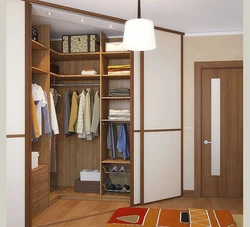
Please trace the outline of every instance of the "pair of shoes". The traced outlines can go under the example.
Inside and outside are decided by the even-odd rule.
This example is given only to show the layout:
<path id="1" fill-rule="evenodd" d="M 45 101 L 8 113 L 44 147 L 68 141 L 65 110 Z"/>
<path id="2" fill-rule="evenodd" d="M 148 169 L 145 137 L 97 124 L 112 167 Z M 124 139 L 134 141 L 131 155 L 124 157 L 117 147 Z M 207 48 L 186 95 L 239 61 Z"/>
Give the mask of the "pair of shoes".
<path id="1" fill-rule="evenodd" d="M 115 190 L 122 190 L 122 188 L 120 184 L 116 184 L 115 186 Z"/>
<path id="2" fill-rule="evenodd" d="M 125 184 L 122 189 L 123 192 L 130 192 L 130 186 Z"/>
<path id="3" fill-rule="evenodd" d="M 121 172 L 125 173 L 126 171 L 124 166 L 121 166 L 119 170 L 119 172 Z"/>
<path id="4" fill-rule="evenodd" d="M 113 184 L 111 184 L 108 186 L 108 190 L 115 190 L 115 185 Z"/>
<path id="5" fill-rule="evenodd" d="M 111 172 L 118 172 L 119 171 L 117 166 L 114 166 L 111 170 Z"/>

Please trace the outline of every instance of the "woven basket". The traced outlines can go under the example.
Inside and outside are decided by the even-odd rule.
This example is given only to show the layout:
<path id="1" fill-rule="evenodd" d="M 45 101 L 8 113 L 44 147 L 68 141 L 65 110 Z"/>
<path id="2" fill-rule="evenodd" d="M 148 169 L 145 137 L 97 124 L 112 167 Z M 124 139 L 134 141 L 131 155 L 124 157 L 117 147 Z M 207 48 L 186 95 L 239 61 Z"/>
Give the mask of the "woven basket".
<path id="1" fill-rule="evenodd" d="M 80 178 L 79 178 L 75 180 L 75 192 L 88 193 L 100 193 L 100 182 L 98 181 L 80 181 Z"/>

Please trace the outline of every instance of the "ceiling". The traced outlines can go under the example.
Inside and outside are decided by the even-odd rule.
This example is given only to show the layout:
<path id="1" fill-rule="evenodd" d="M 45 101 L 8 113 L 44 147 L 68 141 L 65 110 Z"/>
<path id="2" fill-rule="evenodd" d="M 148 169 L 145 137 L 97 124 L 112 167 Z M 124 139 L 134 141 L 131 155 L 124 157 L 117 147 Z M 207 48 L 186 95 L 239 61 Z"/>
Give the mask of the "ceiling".
<path id="1" fill-rule="evenodd" d="M 153 20 L 155 26 L 161 27 L 186 33 L 186 35 L 207 33 L 218 33 L 222 34 L 233 33 L 242 33 L 243 27 L 243 0 L 141 0 L 142 18 Z M 51 39 L 60 39 L 62 35 L 99 33 L 101 29 L 107 36 L 112 37 L 123 36 L 124 25 L 101 19 L 55 9 L 47 8 L 37 5 L 33 5 L 33 24 L 42 24 L 47 23 L 51 24 Z M 120 18 L 126 20 L 136 18 L 137 14 L 137 0 L 83 0 L 43 0 L 47 2 L 74 8 L 114 17 Z M 48 10 L 52 12 L 52 16 L 47 14 Z M 79 20 L 84 18 L 84 23 Z"/>

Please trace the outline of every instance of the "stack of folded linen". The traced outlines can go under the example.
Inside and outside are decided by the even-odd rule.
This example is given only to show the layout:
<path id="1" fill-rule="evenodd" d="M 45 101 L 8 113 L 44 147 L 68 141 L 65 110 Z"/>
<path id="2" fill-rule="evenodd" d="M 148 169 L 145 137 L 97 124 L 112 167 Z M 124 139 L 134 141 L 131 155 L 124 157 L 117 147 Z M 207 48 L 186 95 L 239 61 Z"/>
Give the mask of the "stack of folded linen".
<path id="1" fill-rule="evenodd" d="M 115 75 L 119 74 L 117 75 L 124 74 L 130 74 L 130 66 L 129 64 L 127 65 L 112 65 L 107 67 L 108 69 L 108 75 Z"/>
<path id="2" fill-rule="evenodd" d="M 130 95 L 130 89 L 126 88 L 111 88 L 113 89 L 109 89 L 109 96 L 112 97 L 129 97 Z"/>
<path id="3" fill-rule="evenodd" d="M 130 120 L 130 110 L 117 110 L 111 109 L 109 110 L 109 114 L 108 118 L 111 120 Z"/>
<path id="4" fill-rule="evenodd" d="M 93 69 L 83 69 L 81 72 L 82 75 L 87 75 L 85 74 L 92 75 L 97 74 L 97 72 Z"/>

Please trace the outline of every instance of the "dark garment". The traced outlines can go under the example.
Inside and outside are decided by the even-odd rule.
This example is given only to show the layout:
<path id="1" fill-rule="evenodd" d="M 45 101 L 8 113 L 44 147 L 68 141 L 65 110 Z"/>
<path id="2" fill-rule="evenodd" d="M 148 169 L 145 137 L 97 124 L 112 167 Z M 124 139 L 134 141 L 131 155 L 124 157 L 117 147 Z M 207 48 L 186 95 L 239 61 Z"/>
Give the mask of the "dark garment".
<path id="1" fill-rule="evenodd" d="M 111 159 L 115 159 L 116 157 L 116 128 L 114 124 L 110 123 L 108 126 L 107 144 L 107 148 L 111 150 Z"/>
<path id="2" fill-rule="evenodd" d="M 48 107 L 48 100 L 46 92 L 44 90 L 44 96 L 47 103 L 44 107 L 41 108 L 43 117 L 44 129 L 44 133 L 50 138 L 52 137 L 52 133 L 50 119 Z"/>
<path id="3" fill-rule="evenodd" d="M 127 128 L 127 124 L 123 123 L 122 123 L 120 127 L 119 133 L 118 136 L 117 146 L 118 152 L 122 152 L 123 156 L 123 158 L 124 160 L 128 158 L 130 155 L 129 146 L 128 137 Z"/>
<path id="4" fill-rule="evenodd" d="M 64 98 L 63 115 L 63 133 L 67 135 L 65 136 L 69 136 L 75 133 L 70 133 L 68 132 L 70 116 L 71 108 L 72 93 L 68 91 L 68 92 L 65 93 Z"/>

